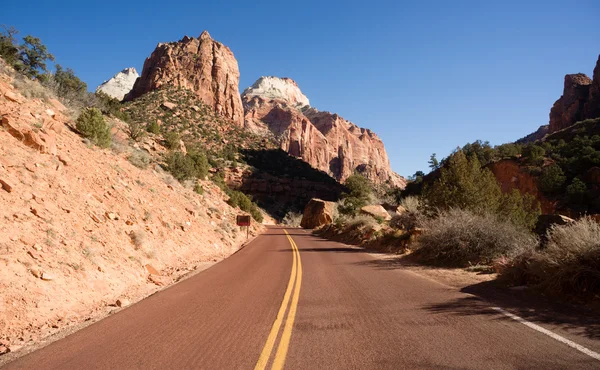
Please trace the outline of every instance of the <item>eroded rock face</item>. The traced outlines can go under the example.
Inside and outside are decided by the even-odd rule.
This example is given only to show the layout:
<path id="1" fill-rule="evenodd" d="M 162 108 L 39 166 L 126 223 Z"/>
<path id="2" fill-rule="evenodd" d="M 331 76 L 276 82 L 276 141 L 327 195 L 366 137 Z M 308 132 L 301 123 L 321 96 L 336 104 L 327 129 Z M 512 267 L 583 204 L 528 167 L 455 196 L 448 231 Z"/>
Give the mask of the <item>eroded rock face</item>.
<path id="1" fill-rule="evenodd" d="M 385 147 L 381 139 L 370 130 L 359 127 L 336 114 L 320 111 L 303 104 L 308 101 L 297 87 L 297 84 L 289 79 L 281 79 L 277 82 L 274 77 L 269 77 L 268 84 L 262 77 L 252 87 L 245 90 L 242 96 L 245 110 L 245 126 L 256 133 L 269 132 L 276 137 L 282 149 L 294 156 L 301 158 L 315 168 L 326 172 L 339 181 L 344 181 L 357 170 L 375 183 L 386 183 L 403 188 L 406 184 L 405 179 L 391 170 Z M 272 89 L 271 86 L 280 86 Z"/>
<path id="2" fill-rule="evenodd" d="M 554 103 L 550 113 L 550 131 L 553 132 L 566 128 L 578 121 L 584 119 L 584 106 L 587 101 L 592 80 L 584 74 L 579 73 L 565 76 L 563 95 Z"/>
<path id="3" fill-rule="evenodd" d="M 588 100 L 585 105 L 584 114 L 586 118 L 593 118 L 600 117 L 600 54 L 598 60 L 594 69 L 592 82 L 589 89 L 589 95 Z"/>
<path id="4" fill-rule="evenodd" d="M 301 222 L 301 227 L 309 229 L 315 228 L 332 223 L 333 217 L 334 203 L 314 198 L 316 199 L 311 199 L 305 208 Z"/>
<path id="5" fill-rule="evenodd" d="M 238 87 L 239 81 L 239 71 L 237 62 L 231 50 L 223 44 L 212 39 L 208 32 L 204 31 L 199 38 L 185 36 L 181 41 L 159 44 L 151 55 L 145 61 L 141 76 L 135 83 L 130 93 L 126 95 L 125 100 L 132 100 L 150 91 L 164 87 L 172 86 L 191 90 L 208 105 L 212 107 L 219 114 L 230 119 L 239 125 L 243 125 L 244 118 L 243 109 Z"/>
<path id="6" fill-rule="evenodd" d="M 118 73 L 107 81 L 105 81 L 97 87 L 96 92 L 103 92 L 109 96 L 122 101 L 126 94 L 130 92 L 133 87 L 135 82 L 139 76 L 135 68 L 126 68 Z"/>
<path id="7" fill-rule="evenodd" d="M 549 132 L 552 133 L 569 127 L 578 121 L 600 117 L 600 55 L 594 70 L 593 80 L 582 73 L 565 75 L 564 87 L 563 94 L 554 104 L 550 112 Z"/>
<path id="8" fill-rule="evenodd" d="M 488 166 L 500 184 L 503 192 L 508 193 L 513 189 L 517 189 L 523 194 L 529 194 L 533 196 L 539 201 L 542 213 L 547 214 L 553 214 L 556 210 L 556 204 L 545 197 L 539 189 L 537 183 L 537 179 L 532 175 L 528 171 L 525 167 L 521 166 L 517 160 L 511 159 L 505 159 L 492 163 Z"/>

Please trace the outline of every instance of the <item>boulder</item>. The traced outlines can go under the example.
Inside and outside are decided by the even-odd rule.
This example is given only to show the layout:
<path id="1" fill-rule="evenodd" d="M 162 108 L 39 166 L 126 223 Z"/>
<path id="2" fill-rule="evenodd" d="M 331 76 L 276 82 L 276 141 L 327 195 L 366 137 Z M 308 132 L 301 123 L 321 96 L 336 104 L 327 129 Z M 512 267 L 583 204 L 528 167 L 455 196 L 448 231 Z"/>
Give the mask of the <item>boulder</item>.
<path id="1" fill-rule="evenodd" d="M 549 228 L 555 225 L 563 225 L 576 221 L 564 215 L 556 214 L 545 214 L 539 216 L 536 226 L 535 231 L 538 235 L 545 235 Z"/>
<path id="2" fill-rule="evenodd" d="M 360 212 L 367 215 L 371 216 L 375 218 L 380 218 L 386 221 L 392 220 L 390 215 L 382 205 L 369 205 L 361 208 Z"/>
<path id="3" fill-rule="evenodd" d="M 332 223 L 333 219 L 334 203 L 315 198 L 312 198 L 309 202 L 305 208 L 301 222 L 301 227 L 309 229 L 315 228 Z"/>

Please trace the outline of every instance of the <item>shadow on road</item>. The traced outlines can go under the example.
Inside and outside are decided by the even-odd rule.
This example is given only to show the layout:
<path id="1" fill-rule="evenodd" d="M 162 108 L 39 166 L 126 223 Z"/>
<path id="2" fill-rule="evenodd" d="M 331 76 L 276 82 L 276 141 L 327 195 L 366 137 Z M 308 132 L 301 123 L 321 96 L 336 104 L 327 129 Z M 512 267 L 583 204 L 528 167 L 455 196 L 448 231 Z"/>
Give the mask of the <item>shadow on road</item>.
<path id="1" fill-rule="evenodd" d="M 479 283 L 463 287 L 460 291 L 471 295 L 451 301 L 424 306 L 423 308 L 432 313 L 440 313 L 460 315 L 481 315 L 498 316 L 498 312 L 489 308 L 497 306 L 512 312 L 525 319 L 534 322 L 559 326 L 568 332 L 577 333 L 592 339 L 600 339 L 600 313 L 597 306 L 581 305 L 558 301 L 545 296 L 533 289 L 510 289 L 503 282 L 496 280 Z M 385 270 L 400 269 L 414 266 L 430 270 L 443 268 L 419 264 L 408 255 L 395 258 L 377 259 L 359 262 L 359 264 Z M 502 321 L 509 318 L 501 317 Z"/>
<path id="2" fill-rule="evenodd" d="M 524 291 L 507 288 L 497 281 L 488 281 L 464 287 L 461 292 L 472 294 L 474 296 L 468 296 L 452 301 L 423 307 L 429 311 L 435 313 L 443 312 L 459 315 L 480 315 L 484 314 L 497 315 L 497 312 L 486 308 L 497 306 L 515 313 L 525 319 L 531 321 L 545 324 L 556 325 L 570 332 L 578 333 L 592 339 L 600 339 L 600 316 L 597 311 L 589 307 L 553 301 L 533 290 Z"/>

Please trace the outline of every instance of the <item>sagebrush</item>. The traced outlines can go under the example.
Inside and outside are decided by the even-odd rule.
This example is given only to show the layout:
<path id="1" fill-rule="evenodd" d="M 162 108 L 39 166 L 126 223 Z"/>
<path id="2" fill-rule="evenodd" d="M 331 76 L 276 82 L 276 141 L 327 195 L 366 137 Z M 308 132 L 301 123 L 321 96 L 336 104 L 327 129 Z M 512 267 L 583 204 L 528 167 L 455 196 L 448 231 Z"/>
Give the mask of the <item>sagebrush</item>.
<path id="1" fill-rule="evenodd" d="M 425 231 L 418 240 L 416 254 L 422 261 L 434 264 L 462 267 L 479 264 L 491 264 L 495 259 L 503 257 L 510 258 L 526 251 L 534 250 L 538 243 L 538 238 L 528 231 L 518 227 L 511 223 L 502 221 L 492 214 L 482 215 L 459 209 L 452 209 L 442 212 L 436 217 L 427 219 L 422 222 Z"/>

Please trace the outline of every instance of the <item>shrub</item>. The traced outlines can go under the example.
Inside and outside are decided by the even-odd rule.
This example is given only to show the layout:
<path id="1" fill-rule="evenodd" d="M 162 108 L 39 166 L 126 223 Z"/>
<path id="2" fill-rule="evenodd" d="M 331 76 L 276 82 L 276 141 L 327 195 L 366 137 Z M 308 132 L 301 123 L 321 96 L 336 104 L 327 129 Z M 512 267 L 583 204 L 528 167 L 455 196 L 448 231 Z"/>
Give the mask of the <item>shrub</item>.
<path id="1" fill-rule="evenodd" d="M 158 121 L 153 121 L 149 123 L 146 128 L 149 133 L 155 134 L 155 135 L 160 133 L 160 127 L 157 122 Z"/>
<path id="2" fill-rule="evenodd" d="M 128 157 L 127 159 L 135 166 L 142 169 L 146 169 L 150 163 L 151 159 L 149 155 L 145 152 L 140 150 L 134 150 Z"/>
<path id="3" fill-rule="evenodd" d="M 208 175 L 209 165 L 208 159 L 206 153 L 198 149 L 190 149 L 188 152 L 188 156 L 193 160 L 196 172 L 196 177 L 203 179 Z"/>
<path id="4" fill-rule="evenodd" d="M 424 215 L 419 211 L 410 211 L 406 212 L 393 216 L 389 223 L 389 225 L 393 228 L 407 230 L 411 230 L 419 226 L 424 219 Z"/>
<path id="5" fill-rule="evenodd" d="M 132 140 L 137 141 L 141 139 L 146 135 L 146 131 L 145 127 L 142 122 L 134 121 L 128 123 L 129 129 L 129 134 Z"/>
<path id="6" fill-rule="evenodd" d="M 79 116 L 76 121 L 76 128 L 81 132 L 83 136 L 91 141 L 96 145 L 103 148 L 109 147 L 112 141 L 111 128 L 105 121 L 103 116 L 100 110 L 96 108 L 86 108 Z"/>
<path id="7" fill-rule="evenodd" d="M 571 203 L 580 204 L 584 202 L 587 192 L 587 187 L 585 183 L 578 178 L 574 178 L 572 182 L 567 188 L 567 195 Z"/>
<path id="8" fill-rule="evenodd" d="M 174 150 L 179 148 L 180 142 L 180 137 L 178 133 L 173 131 L 171 131 L 164 134 L 165 146 L 169 149 Z"/>
<path id="9" fill-rule="evenodd" d="M 281 223 L 284 225 L 292 227 L 300 227 L 300 225 L 303 215 L 297 212 L 289 211 L 283 218 Z"/>
<path id="10" fill-rule="evenodd" d="M 202 185 L 200 183 L 196 183 L 194 187 L 194 192 L 200 195 L 204 194 L 204 190 Z"/>
<path id="11" fill-rule="evenodd" d="M 344 184 L 349 190 L 349 192 L 342 194 L 343 203 L 339 204 L 338 211 L 343 214 L 348 215 L 356 215 L 360 209 L 368 203 L 373 193 L 371 184 L 368 179 L 361 175 L 356 174 L 349 177 Z"/>
<path id="12" fill-rule="evenodd" d="M 512 261 L 505 269 L 501 271 L 501 276 L 515 284 L 536 284 L 548 293 L 556 295 L 571 295 L 583 297 L 593 297 L 600 293 L 600 224 L 590 218 L 583 218 L 572 223 L 565 225 L 556 225 L 548 230 L 546 247 L 539 251 L 523 253 Z"/>
<path id="13" fill-rule="evenodd" d="M 263 216 L 258 207 L 254 202 L 243 193 L 239 191 L 233 190 L 229 190 L 227 194 L 231 197 L 227 202 L 230 206 L 235 207 L 239 207 L 243 211 L 250 213 L 253 218 L 258 222 L 263 222 Z"/>
<path id="14" fill-rule="evenodd" d="M 167 169 L 177 180 L 181 182 L 186 180 L 193 179 L 197 176 L 197 172 L 195 166 L 195 164 L 191 157 L 186 155 L 179 151 L 175 151 L 168 154 L 165 159 Z"/>
<path id="15" fill-rule="evenodd" d="M 540 213 L 539 205 L 533 197 L 527 195 L 523 196 L 515 190 L 507 194 L 502 193 L 500 186 L 492 172 L 486 168 L 482 168 L 477 156 L 473 155 L 469 158 L 459 149 L 446 160 L 446 165 L 441 169 L 440 176 L 432 186 L 424 188 L 424 196 L 429 212 L 435 213 L 439 210 L 447 210 L 452 208 L 463 209 L 481 215 L 490 214 L 497 215 L 503 220 L 509 221 L 520 227 L 533 228 Z"/>
<path id="16" fill-rule="evenodd" d="M 465 267 L 469 265 L 484 264 L 490 264 L 496 259 L 502 257 L 513 257 L 526 250 L 532 250 L 538 245 L 538 240 L 533 234 L 510 223 L 501 221 L 493 215 L 478 215 L 468 211 L 456 209 L 451 209 L 440 213 L 437 217 L 425 220 L 422 226 L 427 230 L 418 240 L 416 255 L 425 262 L 444 265 Z"/>
<path id="17" fill-rule="evenodd" d="M 557 192 L 562 189 L 566 181 L 566 177 L 562 169 L 558 165 L 554 164 L 544 168 L 541 176 L 539 180 L 539 184 L 540 188 L 543 192 L 551 194 Z"/>
<path id="18" fill-rule="evenodd" d="M 374 228 L 378 223 L 376 219 L 370 216 L 366 215 L 358 215 L 348 219 L 345 223 L 345 227 L 349 230 L 359 230 L 357 229 L 363 230 L 367 228 Z"/>
<path id="19" fill-rule="evenodd" d="M 407 212 L 419 212 L 419 211 L 421 207 L 421 201 L 419 197 L 415 196 L 409 196 L 402 198 L 399 203 L 400 206 L 404 208 Z"/>

